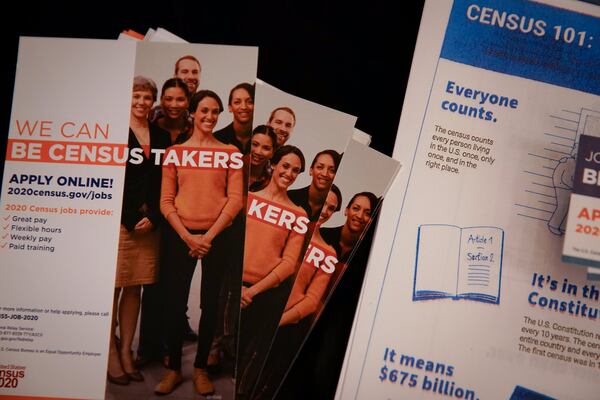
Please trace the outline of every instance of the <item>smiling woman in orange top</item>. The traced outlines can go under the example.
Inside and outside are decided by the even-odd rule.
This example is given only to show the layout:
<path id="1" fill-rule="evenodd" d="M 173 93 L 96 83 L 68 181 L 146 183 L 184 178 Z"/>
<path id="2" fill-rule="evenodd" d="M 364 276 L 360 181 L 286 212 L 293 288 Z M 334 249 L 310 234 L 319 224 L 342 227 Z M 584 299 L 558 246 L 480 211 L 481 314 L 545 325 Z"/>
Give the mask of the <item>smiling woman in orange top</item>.
<path id="1" fill-rule="evenodd" d="M 163 265 L 167 308 L 167 338 L 169 359 L 167 371 L 155 389 L 156 394 L 169 394 L 182 380 L 181 368 L 183 329 L 181 322 L 184 318 L 192 277 L 198 258 L 202 259 L 201 303 L 202 309 L 193 378 L 196 392 L 206 395 L 214 392 L 214 387 L 206 372 L 206 362 L 216 326 L 218 297 L 226 266 L 227 244 L 222 233 L 231 223 L 242 208 L 243 175 L 241 162 L 236 166 L 230 163 L 226 169 L 220 162 L 211 167 L 180 166 L 171 164 L 163 166 L 162 186 L 160 208 L 169 225 L 164 238 L 165 243 L 164 250 L 170 263 Z M 218 155 L 238 153 L 240 157 L 237 147 L 221 143 L 212 134 L 223 108 L 222 102 L 216 93 L 208 90 L 201 90 L 193 96 L 192 105 L 195 109 L 194 128 L 191 137 L 181 144 L 173 146 L 166 151 L 182 154 L 188 151 L 201 151 L 205 154 L 213 154 L 212 158 L 216 160 Z"/>
<path id="2" fill-rule="evenodd" d="M 333 262 L 325 264 L 322 259 L 316 266 L 312 259 L 318 257 L 310 257 L 310 251 L 309 250 L 301 267 L 295 281 L 279 325 L 295 324 L 316 312 L 319 304 L 321 304 L 323 296 L 328 285 L 337 261 L 335 249 L 324 241 L 320 232 L 320 227 L 329 220 L 333 213 L 340 210 L 342 199 L 341 192 L 337 186 L 332 185 L 327 197 L 324 205 L 316 224 L 316 228 L 311 239 L 311 246 L 316 247 Z"/>
<path id="3" fill-rule="evenodd" d="M 273 168 L 271 180 L 265 188 L 257 192 L 249 194 L 248 204 L 241 304 L 242 308 L 238 357 L 237 398 L 244 398 L 249 396 L 267 352 L 269 343 L 263 343 L 264 338 L 270 337 L 276 328 L 291 286 L 296 265 L 300 257 L 308 222 L 307 216 L 303 209 L 297 206 L 288 198 L 287 191 L 305 167 L 305 161 L 302 152 L 294 146 L 284 145 L 277 150 L 271 160 Z"/>
<path id="4" fill-rule="evenodd" d="M 315 317 L 319 314 L 325 301 L 324 297 L 337 261 L 335 250 L 323 240 L 320 234 L 320 226 L 326 223 L 335 212 L 339 211 L 342 203 L 342 195 L 337 185 L 332 185 L 320 215 L 316 223 L 316 227 L 310 242 L 311 246 L 307 251 L 286 304 L 280 323 L 259 381 L 253 399 L 273 399 L 278 386 L 283 380 L 287 371 L 310 329 Z"/>

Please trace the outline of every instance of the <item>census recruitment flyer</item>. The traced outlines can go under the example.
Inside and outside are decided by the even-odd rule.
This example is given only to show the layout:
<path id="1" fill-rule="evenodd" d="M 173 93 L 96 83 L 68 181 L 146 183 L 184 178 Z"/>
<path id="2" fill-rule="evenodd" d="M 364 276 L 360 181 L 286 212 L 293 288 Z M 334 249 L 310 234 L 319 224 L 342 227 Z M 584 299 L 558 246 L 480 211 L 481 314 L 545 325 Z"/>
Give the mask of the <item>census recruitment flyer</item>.
<path id="1" fill-rule="evenodd" d="M 600 110 L 600 8 L 589 4 L 563 1 L 465 0 L 426 2 L 394 154 L 406 167 L 391 190 L 384 205 L 359 306 L 338 387 L 337 399 L 394 398 L 429 399 L 597 399 L 600 392 L 600 289 L 595 281 L 587 281 L 586 269 L 560 262 L 569 196 L 573 186 L 573 173 L 580 136 L 592 135 Z M 586 236 L 593 228 L 577 233 Z M 598 225 L 590 219 L 586 224 Z"/>
<path id="2" fill-rule="evenodd" d="M 135 43 L 95 40 L 43 38 L 21 38 L 0 205 L 0 395 L 45 398 L 104 398 L 106 369 L 124 174 L 128 134 L 129 114 L 135 58 Z"/>

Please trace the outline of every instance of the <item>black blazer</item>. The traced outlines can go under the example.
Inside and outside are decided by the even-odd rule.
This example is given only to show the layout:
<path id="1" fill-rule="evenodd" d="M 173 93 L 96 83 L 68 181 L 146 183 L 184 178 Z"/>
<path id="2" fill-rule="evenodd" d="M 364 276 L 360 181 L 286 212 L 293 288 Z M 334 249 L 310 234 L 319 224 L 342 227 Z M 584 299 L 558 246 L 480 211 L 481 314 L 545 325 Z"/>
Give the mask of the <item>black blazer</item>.
<path id="1" fill-rule="evenodd" d="M 309 203 L 309 191 L 310 185 L 303 188 L 291 190 L 287 192 L 289 199 L 295 204 L 303 208 L 312 222 L 317 221 L 321 212 L 320 208 L 317 212 L 313 213 Z"/>
<path id="2" fill-rule="evenodd" d="M 155 227 L 161 220 L 161 215 L 159 207 L 162 173 L 162 167 L 161 162 L 155 163 L 155 155 L 150 153 L 150 159 L 143 154 L 143 162 L 140 164 L 133 164 L 127 161 L 125 176 L 122 211 L 121 218 L 121 223 L 128 231 L 132 231 L 137 223 L 144 217 L 148 217 Z M 150 149 L 165 149 L 171 145 L 169 133 L 153 123 L 149 125 L 150 134 Z M 129 129 L 128 147 L 130 151 L 135 148 L 142 148 L 132 130 Z M 163 161 L 161 156 L 158 161 Z"/>
<path id="3" fill-rule="evenodd" d="M 347 253 L 342 260 L 341 248 L 340 243 L 341 233 L 343 226 L 342 226 L 330 228 L 320 228 L 320 233 L 325 242 L 334 248 L 336 252 L 338 258 L 338 262 L 345 262 L 347 259 Z"/>

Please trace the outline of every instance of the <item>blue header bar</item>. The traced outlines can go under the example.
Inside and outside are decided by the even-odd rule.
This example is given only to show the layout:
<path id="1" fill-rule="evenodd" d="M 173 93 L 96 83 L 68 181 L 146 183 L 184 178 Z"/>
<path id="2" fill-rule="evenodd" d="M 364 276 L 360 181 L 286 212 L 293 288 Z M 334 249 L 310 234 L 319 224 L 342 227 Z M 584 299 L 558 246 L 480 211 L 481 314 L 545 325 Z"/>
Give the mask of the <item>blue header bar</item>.
<path id="1" fill-rule="evenodd" d="M 485 69 L 530 79 L 594 94 L 600 96 L 600 19 L 571 11 L 528 1 L 508 0 L 455 0 L 452 9 L 441 53 L 442 58 Z"/>

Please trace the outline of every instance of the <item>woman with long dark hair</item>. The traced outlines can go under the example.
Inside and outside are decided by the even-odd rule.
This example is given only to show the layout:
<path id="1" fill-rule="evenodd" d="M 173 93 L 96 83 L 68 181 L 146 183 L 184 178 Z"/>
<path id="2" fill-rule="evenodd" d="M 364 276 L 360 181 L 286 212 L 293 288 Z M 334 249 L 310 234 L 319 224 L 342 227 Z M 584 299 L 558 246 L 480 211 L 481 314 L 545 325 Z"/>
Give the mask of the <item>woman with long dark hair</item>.
<path id="1" fill-rule="evenodd" d="M 297 263 L 300 256 L 309 222 L 305 211 L 290 200 L 287 194 L 288 189 L 305 167 L 305 161 L 302 153 L 297 147 L 285 145 L 277 150 L 271 160 L 272 176 L 265 188 L 248 196 L 248 204 L 241 303 L 242 308 L 238 357 L 237 398 L 244 398 L 250 395 L 267 352 L 271 336 L 266 334 L 275 330 L 282 310 L 290 290 Z"/>
<path id="2" fill-rule="evenodd" d="M 273 128 L 266 125 L 258 125 L 253 131 L 251 139 L 251 151 L 249 157 L 249 165 L 250 163 L 248 185 L 250 191 L 255 192 L 264 188 L 269 182 L 271 175 L 270 161 L 277 147 L 277 138 Z"/>
<path id="3" fill-rule="evenodd" d="M 324 204 L 302 264 L 299 269 L 283 313 L 267 359 L 252 399 L 269 399 L 273 398 L 295 356 L 300 349 L 304 340 L 308 334 L 315 318 L 319 313 L 325 300 L 326 290 L 329 285 L 337 263 L 337 255 L 334 248 L 326 243 L 320 233 L 320 227 L 327 222 L 334 213 L 340 210 L 342 202 L 342 195 L 337 185 L 332 185 Z"/>
<path id="4" fill-rule="evenodd" d="M 193 130 L 193 120 L 188 111 L 191 102 L 188 86 L 181 78 L 170 78 L 164 82 L 161 92 L 160 101 L 160 112 L 158 117 L 155 122 L 162 128 L 170 133 L 171 143 L 180 143 L 187 139 Z"/>
<path id="5" fill-rule="evenodd" d="M 231 223 L 242 207 L 243 186 L 242 155 L 235 146 L 223 144 L 212 135 L 223 107 L 221 100 L 216 93 L 208 90 L 201 90 L 193 96 L 191 106 L 195 109 L 193 133 L 186 141 L 168 148 L 163 169 L 160 208 L 169 225 L 164 236 L 164 251 L 168 253 L 162 258 L 169 261 L 162 265 L 167 306 L 167 333 L 168 361 L 167 370 L 154 391 L 158 394 L 169 394 L 182 381 L 181 364 L 182 360 L 183 328 L 181 322 L 184 318 L 192 277 L 199 257 L 202 261 L 201 306 L 202 310 L 199 328 L 198 344 L 193 373 L 194 387 L 199 394 L 206 395 L 214 392 L 214 387 L 206 372 L 206 364 L 217 321 L 218 296 L 224 274 L 226 254 L 227 250 L 223 232 Z M 195 165 L 184 164 L 185 154 L 194 154 Z M 168 160 L 177 160 L 169 165 Z"/>
<path id="6" fill-rule="evenodd" d="M 312 162 L 309 169 L 309 173 L 311 177 L 311 184 L 303 188 L 292 190 L 289 193 L 289 198 L 297 205 L 302 207 L 307 213 L 311 221 L 315 221 L 319 218 L 322 207 L 329 192 L 334 179 L 342 157 L 336 150 L 328 149 L 317 153 Z"/>

